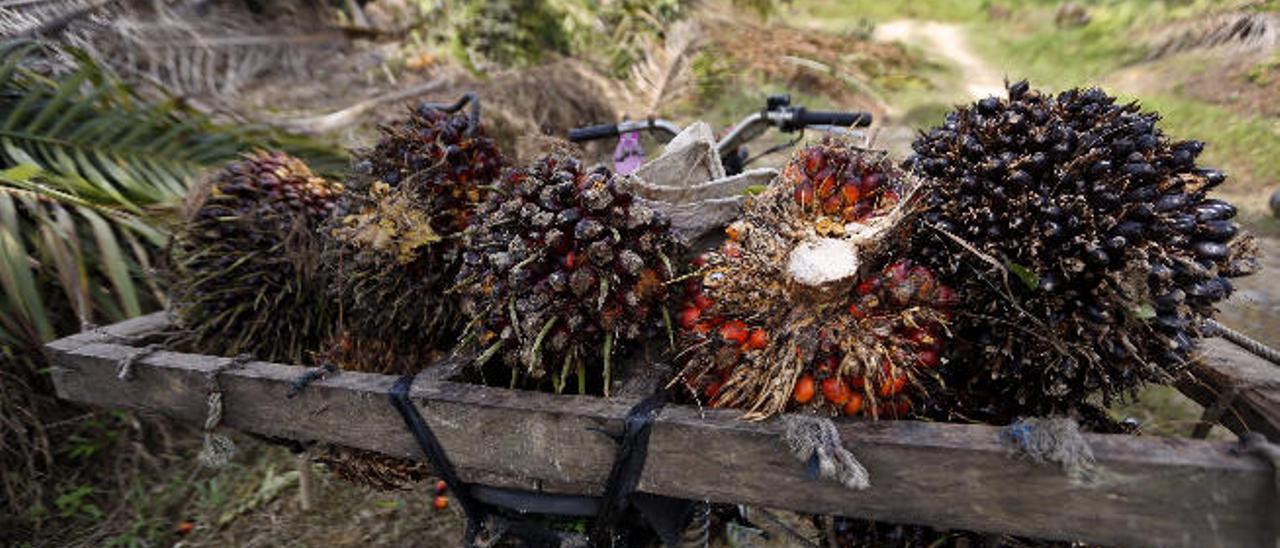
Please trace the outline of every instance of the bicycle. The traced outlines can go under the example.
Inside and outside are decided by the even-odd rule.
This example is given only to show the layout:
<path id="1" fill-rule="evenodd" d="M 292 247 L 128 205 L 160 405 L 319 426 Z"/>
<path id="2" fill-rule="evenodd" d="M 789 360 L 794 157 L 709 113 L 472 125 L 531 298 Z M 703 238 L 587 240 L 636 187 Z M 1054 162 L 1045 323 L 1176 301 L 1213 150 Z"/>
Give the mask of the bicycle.
<path id="1" fill-rule="evenodd" d="M 792 106 L 789 93 L 767 97 L 764 109 L 743 118 L 722 138 L 714 144 L 726 176 L 739 175 L 752 163 L 767 155 L 793 146 L 802 139 L 806 128 L 858 137 L 862 133 L 849 128 L 870 126 L 873 116 L 866 112 L 811 111 L 802 106 Z M 630 173 L 644 161 L 643 150 L 639 149 L 638 136 L 641 131 L 662 132 L 674 138 L 685 129 L 670 120 L 650 118 L 642 120 L 596 125 L 571 129 L 568 135 L 569 140 L 578 143 L 615 137 L 619 137 L 619 144 L 614 156 L 614 171 L 624 174 Z M 772 127 L 784 133 L 800 132 L 792 141 L 774 146 L 754 156 L 749 155 L 745 145 L 764 134 Z"/>

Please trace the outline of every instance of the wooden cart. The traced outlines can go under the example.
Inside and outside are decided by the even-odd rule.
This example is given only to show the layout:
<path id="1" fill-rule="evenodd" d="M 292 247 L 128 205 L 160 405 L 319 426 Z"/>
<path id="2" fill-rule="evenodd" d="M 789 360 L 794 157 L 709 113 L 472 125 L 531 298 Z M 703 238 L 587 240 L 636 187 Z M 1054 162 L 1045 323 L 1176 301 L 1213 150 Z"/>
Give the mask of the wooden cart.
<path id="1" fill-rule="evenodd" d="M 746 504 L 905 523 L 1115 545 L 1277 547 L 1280 513 L 1275 470 L 1267 460 L 1235 451 L 1235 443 L 1149 436 L 1084 434 L 1097 460 L 1088 474 L 1072 479 L 1055 464 L 1035 463 L 1011 453 L 994 426 L 898 421 L 837 420 L 843 439 L 870 472 L 872 488 L 856 493 L 834 483 L 810 479 L 780 444 L 778 421 L 743 422 L 734 411 L 665 406 L 654 423 L 638 491 L 676 497 Z M 615 454 L 615 442 L 600 431 L 619 432 L 624 415 L 654 384 L 634 378 L 612 397 L 558 396 L 457 383 L 451 380 L 458 363 L 447 359 L 421 373 L 409 395 L 467 482 L 556 493 L 599 495 Z M 302 367 L 251 361 L 218 374 L 224 405 L 223 426 L 269 436 L 337 444 L 422 460 L 422 452 L 387 398 L 395 377 L 347 371 L 321 379 L 290 399 L 290 383 L 308 369 Z M 230 362 L 228 358 L 146 349 L 150 337 L 169 327 L 164 314 L 152 314 L 49 343 L 58 395 L 68 400 L 100 406 L 148 411 L 199 424 L 206 420 L 209 376 Z M 1210 338 L 1182 391 L 1221 414 L 1222 424 L 1237 432 L 1258 431 L 1275 441 L 1280 435 L 1280 368 L 1224 340 Z M 129 380 L 120 380 L 116 369 L 123 359 L 137 355 Z"/>

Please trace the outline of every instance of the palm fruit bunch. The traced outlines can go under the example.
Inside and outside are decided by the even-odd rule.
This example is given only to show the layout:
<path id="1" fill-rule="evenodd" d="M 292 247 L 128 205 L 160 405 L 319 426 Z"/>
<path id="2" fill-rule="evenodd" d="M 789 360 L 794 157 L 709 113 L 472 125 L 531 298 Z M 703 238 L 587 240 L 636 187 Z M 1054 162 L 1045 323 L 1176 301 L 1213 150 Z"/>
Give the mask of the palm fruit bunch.
<path id="1" fill-rule="evenodd" d="M 1204 143 L 1169 139 L 1157 126 L 1158 114 L 1141 111 L 1136 103 L 1121 104 L 1098 88 L 1066 90 L 1054 96 L 1031 89 L 1025 81 L 1009 85 L 1007 98 L 990 97 L 950 113 L 941 126 L 921 135 L 905 165 L 926 179 L 922 192 L 924 205 L 910 255 L 957 289 L 964 305 L 954 324 L 966 353 L 952 384 L 963 397 L 959 405 L 1002 421 L 1024 413 L 1087 411 L 1089 396 L 1099 393 L 1104 404 L 1146 382 L 1170 383 L 1184 367 L 1217 303 L 1233 292 L 1229 279 L 1258 269 L 1256 243 L 1232 221 L 1237 209 L 1206 194 L 1227 179 L 1221 171 L 1196 165 Z"/>
<path id="2" fill-rule="evenodd" d="M 671 261 L 682 258 L 683 245 L 675 239 L 667 219 L 632 194 L 632 181 L 603 167 L 588 169 L 566 152 L 552 152 L 522 169 L 508 171 L 501 183 L 502 191 L 493 193 L 476 212 L 478 221 L 467 230 L 465 261 L 457 279 L 471 320 L 469 334 L 480 353 L 476 363 L 485 379 L 525 388 L 564 390 L 570 374 L 576 375 L 578 393 L 608 393 L 612 359 L 663 326 L 669 281 L 675 275 Z"/>
<path id="3" fill-rule="evenodd" d="M 448 293 L 461 263 L 461 234 L 471 221 L 473 209 L 485 195 L 487 186 L 497 179 L 505 161 L 474 115 L 446 112 L 426 104 L 410 111 L 408 118 L 381 128 L 383 138 L 371 149 L 362 154 L 348 183 L 350 194 L 349 213 L 334 223 L 331 263 L 339 270 L 337 292 L 343 305 L 343 332 L 331 346 L 328 357 L 344 369 L 404 374 L 417 372 L 428 363 L 442 342 L 452 340 L 461 330 L 457 299 Z"/>
<path id="4" fill-rule="evenodd" d="M 181 330 L 181 343 L 194 352 L 221 355 L 252 354 L 259 359 L 298 364 L 310 362 L 311 352 L 320 350 L 324 340 L 329 336 L 336 311 L 326 296 L 319 229 L 338 208 L 344 187 L 314 175 L 302 161 L 280 152 L 258 152 L 234 161 L 204 179 L 191 193 L 184 221 L 176 232 L 171 249 L 171 303 Z"/>
<path id="5" fill-rule="evenodd" d="M 940 363 L 951 306 L 956 297 L 926 266 L 891 256 L 903 241 L 913 205 L 911 180 L 880 153 L 857 148 L 845 140 L 828 138 L 795 153 L 779 177 L 746 206 L 741 217 L 727 227 L 724 246 L 695 260 L 696 274 L 685 283 L 685 304 L 678 316 L 685 362 L 679 378 L 695 398 L 712 406 L 745 409 L 749 418 L 764 418 L 791 408 L 808 407 L 829 414 L 900 417 L 912 411 L 910 396 Z"/>

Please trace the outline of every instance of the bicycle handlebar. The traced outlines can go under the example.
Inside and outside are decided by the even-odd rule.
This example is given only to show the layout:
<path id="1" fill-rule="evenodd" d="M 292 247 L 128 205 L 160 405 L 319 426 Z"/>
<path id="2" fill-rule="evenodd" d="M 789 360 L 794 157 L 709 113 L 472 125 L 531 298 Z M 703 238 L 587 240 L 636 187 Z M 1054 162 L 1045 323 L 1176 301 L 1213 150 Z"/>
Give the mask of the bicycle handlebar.
<path id="1" fill-rule="evenodd" d="M 569 133 L 568 137 L 571 142 L 579 142 L 612 137 L 619 135 L 620 133 L 616 124 L 604 124 L 571 129 Z"/>
<path id="2" fill-rule="evenodd" d="M 673 137 L 680 133 L 680 127 L 669 121 L 660 119 L 650 119 L 638 121 L 626 121 L 616 124 L 605 124 L 571 129 L 568 136 L 571 142 L 579 142 L 612 137 L 625 133 L 642 130 L 659 130 L 668 133 Z"/>
<path id="3" fill-rule="evenodd" d="M 870 113 L 864 112 L 842 112 L 820 111 L 809 111 L 798 108 L 793 123 L 797 127 L 820 125 L 827 125 L 839 127 L 866 127 L 872 123 L 872 117 Z"/>

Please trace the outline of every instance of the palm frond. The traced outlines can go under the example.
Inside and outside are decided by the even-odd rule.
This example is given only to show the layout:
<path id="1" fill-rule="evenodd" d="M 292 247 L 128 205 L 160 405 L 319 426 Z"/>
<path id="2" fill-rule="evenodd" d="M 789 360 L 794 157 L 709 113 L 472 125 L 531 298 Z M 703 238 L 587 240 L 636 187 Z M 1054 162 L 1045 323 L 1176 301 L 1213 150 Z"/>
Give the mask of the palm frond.
<path id="1" fill-rule="evenodd" d="M 662 41 L 645 48 L 646 56 L 632 67 L 630 79 L 633 91 L 632 106 L 642 108 L 641 116 L 656 115 L 661 105 L 670 104 L 687 95 L 693 90 L 691 71 L 692 64 L 701 35 L 700 29 L 695 22 L 685 20 L 672 25 Z"/>
<path id="2" fill-rule="evenodd" d="M 172 99 L 147 101 L 81 51 L 67 48 L 64 53 L 78 60 L 74 70 L 54 78 L 31 69 L 23 62 L 40 47 L 30 43 L 0 43 L 0 190 L 0 322 L 0 341 L 34 346 L 64 331 L 139 314 L 158 303 L 161 293 L 149 270 L 154 252 L 165 245 L 171 219 L 189 188 L 206 170 L 256 148 L 282 148 L 335 168 L 346 163 L 341 156 L 302 138 L 284 137 L 261 128 L 220 126 Z"/>

